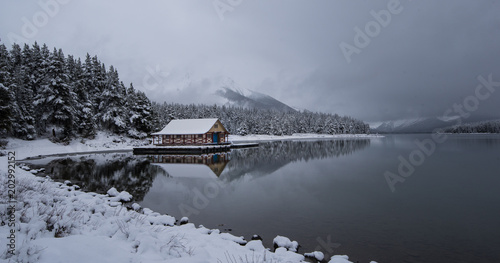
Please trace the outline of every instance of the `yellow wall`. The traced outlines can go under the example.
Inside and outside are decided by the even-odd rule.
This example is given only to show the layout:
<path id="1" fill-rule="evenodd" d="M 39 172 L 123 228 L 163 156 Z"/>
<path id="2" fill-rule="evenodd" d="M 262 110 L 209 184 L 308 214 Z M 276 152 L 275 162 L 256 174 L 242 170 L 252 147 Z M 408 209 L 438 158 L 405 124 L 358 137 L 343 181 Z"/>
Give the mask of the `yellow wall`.
<path id="1" fill-rule="evenodd" d="M 217 120 L 217 121 L 212 128 L 208 131 L 211 132 L 224 132 L 228 133 L 228 131 L 227 131 L 219 120 Z M 217 123 L 218 127 L 216 128 L 214 127 Z"/>

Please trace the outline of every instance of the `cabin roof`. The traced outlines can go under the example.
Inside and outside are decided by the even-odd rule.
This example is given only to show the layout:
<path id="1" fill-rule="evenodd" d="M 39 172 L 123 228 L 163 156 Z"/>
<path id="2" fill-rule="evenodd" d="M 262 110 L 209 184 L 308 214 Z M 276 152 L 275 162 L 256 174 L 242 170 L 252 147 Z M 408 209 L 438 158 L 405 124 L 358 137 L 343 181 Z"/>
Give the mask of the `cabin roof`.
<path id="1" fill-rule="evenodd" d="M 171 135 L 194 134 L 203 134 L 208 132 L 218 120 L 217 118 L 213 118 L 209 119 L 191 119 L 171 120 L 161 131 L 151 134 L 154 135 Z"/>

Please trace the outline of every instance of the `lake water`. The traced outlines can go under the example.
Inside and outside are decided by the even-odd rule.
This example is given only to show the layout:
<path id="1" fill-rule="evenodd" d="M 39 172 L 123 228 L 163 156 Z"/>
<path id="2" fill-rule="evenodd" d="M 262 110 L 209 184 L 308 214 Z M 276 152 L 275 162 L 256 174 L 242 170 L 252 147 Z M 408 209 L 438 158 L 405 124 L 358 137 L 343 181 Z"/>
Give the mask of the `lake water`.
<path id="1" fill-rule="evenodd" d="M 210 228 L 217 228 L 248 239 L 254 234 L 260 235 L 267 247 L 272 247 L 272 239 L 277 235 L 287 236 L 301 245 L 299 252 L 323 251 L 328 257 L 334 254 L 347 254 L 353 262 L 367 262 L 371 260 L 385 262 L 500 262 L 500 135 L 449 135 L 440 142 L 433 141 L 435 149 L 426 153 L 415 144 L 415 140 L 433 140 L 430 134 L 413 135 L 388 135 L 383 138 L 309 141 L 289 141 L 262 143 L 258 148 L 238 149 L 226 154 L 203 156 L 134 156 L 128 153 L 53 158 L 33 161 L 37 165 L 44 165 L 55 179 L 70 180 L 89 191 L 104 192 L 112 186 L 130 192 L 142 206 L 180 218 L 187 215 L 192 223 Z M 415 165 L 413 173 L 406 177 L 398 177 L 402 158 Z M 388 171 L 404 182 L 395 182 L 393 192 L 385 176 Z M 408 166 L 401 171 L 408 172 Z"/>

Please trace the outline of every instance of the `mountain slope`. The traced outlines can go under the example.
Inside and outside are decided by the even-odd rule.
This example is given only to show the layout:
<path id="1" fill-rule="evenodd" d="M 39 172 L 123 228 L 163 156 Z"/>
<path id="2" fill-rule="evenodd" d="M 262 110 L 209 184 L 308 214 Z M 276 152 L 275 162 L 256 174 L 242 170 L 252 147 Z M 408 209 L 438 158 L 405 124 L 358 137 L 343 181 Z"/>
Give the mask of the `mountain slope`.
<path id="1" fill-rule="evenodd" d="M 223 87 L 215 92 L 216 94 L 228 100 L 226 104 L 248 108 L 270 109 L 284 112 L 294 112 L 295 110 L 289 106 L 279 101 L 268 95 L 253 91 L 248 89 L 244 92 L 238 89 L 234 89 L 227 87 Z"/>

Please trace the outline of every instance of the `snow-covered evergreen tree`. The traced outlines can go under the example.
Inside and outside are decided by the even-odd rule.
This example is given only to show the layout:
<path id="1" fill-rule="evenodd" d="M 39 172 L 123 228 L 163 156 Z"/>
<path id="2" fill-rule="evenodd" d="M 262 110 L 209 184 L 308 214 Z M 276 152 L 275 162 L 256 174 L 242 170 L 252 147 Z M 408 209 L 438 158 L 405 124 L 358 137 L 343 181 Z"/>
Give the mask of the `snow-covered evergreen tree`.
<path id="1" fill-rule="evenodd" d="M 11 130 L 12 113 L 10 107 L 11 102 L 13 98 L 8 88 L 11 82 L 10 71 L 9 66 L 10 68 L 9 54 L 5 46 L 6 45 L 1 44 L 0 47 L 0 136 L 4 136 L 8 134 Z"/>
<path id="2" fill-rule="evenodd" d="M 152 114 L 151 103 L 144 93 L 140 91 L 135 91 L 132 82 L 127 90 L 127 106 L 129 113 L 128 115 L 129 127 L 131 127 L 128 132 L 129 136 L 137 138 L 143 138 L 147 136 L 151 132 L 152 128 Z"/>

